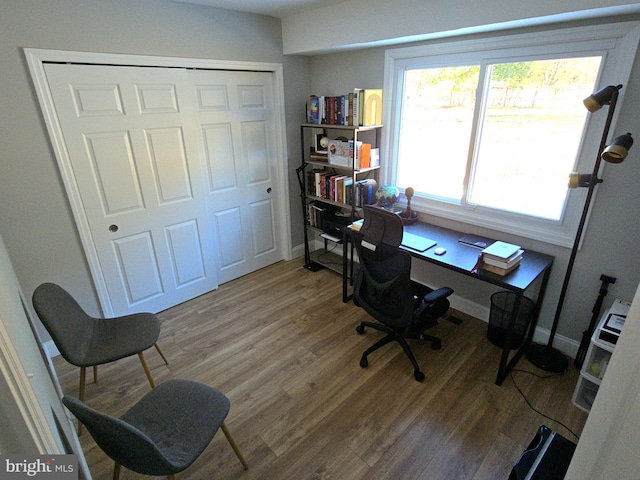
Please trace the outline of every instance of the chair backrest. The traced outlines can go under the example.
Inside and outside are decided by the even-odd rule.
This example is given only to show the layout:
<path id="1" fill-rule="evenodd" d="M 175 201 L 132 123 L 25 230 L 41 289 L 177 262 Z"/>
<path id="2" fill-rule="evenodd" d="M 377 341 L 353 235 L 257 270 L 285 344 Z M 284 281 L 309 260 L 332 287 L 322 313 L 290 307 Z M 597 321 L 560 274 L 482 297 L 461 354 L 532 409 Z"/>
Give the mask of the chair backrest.
<path id="1" fill-rule="evenodd" d="M 359 265 L 354 284 L 355 302 L 380 322 L 395 327 L 405 327 L 411 323 L 414 310 L 414 301 L 410 275 L 411 271 L 411 257 L 409 253 L 399 248 L 402 238 L 403 229 L 402 220 L 391 212 L 377 208 L 365 208 L 363 225 L 360 231 L 353 234 L 354 244 L 358 253 Z"/>
<path id="2" fill-rule="evenodd" d="M 360 233 L 367 242 L 376 245 L 383 243 L 390 246 L 396 247 L 401 244 L 403 235 L 403 225 L 402 220 L 397 214 L 381 208 L 372 206 L 363 206 L 364 220 Z"/>
<path id="3" fill-rule="evenodd" d="M 84 366 L 84 356 L 92 335 L 92 330 L 95 319 L 87 314 L 71 295 L 61 287 L 53 283 L 44 283 L 37 287 L 33 294 L 32 301 L 35 311 L 52 338 L 63 358 L 73 365 Z"/>
<path id="4" fill-rule="evenodd" d="M 108 415 L 93 409 L 74 397 L 64 396 L 62 402 L 87 429 L 99 447 L 111 458 L 129 470 L 148 475 L 166 475 L 174 469 L 152 440 L 140 430 L 121 419 Z"/>

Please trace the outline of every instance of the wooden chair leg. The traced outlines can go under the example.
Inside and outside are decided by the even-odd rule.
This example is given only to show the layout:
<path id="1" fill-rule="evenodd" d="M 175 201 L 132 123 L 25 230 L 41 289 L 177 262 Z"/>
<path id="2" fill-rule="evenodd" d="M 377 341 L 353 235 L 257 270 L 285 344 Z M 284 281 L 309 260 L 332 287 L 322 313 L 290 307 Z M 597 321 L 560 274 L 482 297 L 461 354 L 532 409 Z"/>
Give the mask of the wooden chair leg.
<path id="1" fill-rule="evenodd" d="M 84 402 L 85 393 L 86 375 L 86 367 L 80 367 L 80 372 L 79 395 L 79 400 Z M 78 425 L 77 434 L 79 437 L 82 433 L 82 423 L 78 420 Z"/>
<path id="2" fill-rule="evenodd" d="M 167 365 L 169 364 L 167 359 L 161 350 L 158 344 L 156 342 L 154 345 L 159 354 L 162 358 L 165 363 L 165 365 Z"/>
<path id="3" fill-rule="evenodd" d="M 155 383 L 144 357 L 143 352 L 139 352 L 138 355 L 143 367 L 149 382 L 152 388 L 155 388 Z"/>
<path id="4" fill-rule="evenodd" d="M 97 379 L 98 367 L 99 366 L 95 365 L 93 367 L 93 373 L 94 383 L 97 383 Z"/>
<path id="5" fill-rule="evenodd" d="M 223 432 L 230 444 L 236 455 L 246 471 L 248 469 L 248 465 L 241 453 L 237 445 L 231 436 L 229 431 L 224 423 L 220 426 Z"/>
<path id="6" fill-rule="evenodd" d="M 80 372 L 79 396 L 79 400 L 84 402 L 85 393 L 86 375 L 86 367 L 81 367 Z"/>
<path id="7" fill-rule="evenodd" d="M 113 476 L 113 480 L 119 480 L 119 478 L 121 466 L 118 462 L 115 462 Z"/>

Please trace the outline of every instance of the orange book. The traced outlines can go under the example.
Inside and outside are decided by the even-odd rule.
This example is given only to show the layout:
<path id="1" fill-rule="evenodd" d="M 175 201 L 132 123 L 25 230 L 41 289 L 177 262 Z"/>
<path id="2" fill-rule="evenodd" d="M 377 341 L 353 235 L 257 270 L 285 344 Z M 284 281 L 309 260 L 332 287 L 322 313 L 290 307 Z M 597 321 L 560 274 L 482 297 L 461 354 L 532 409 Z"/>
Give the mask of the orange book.
<path id="1" fill-rule="evenodd" d="M 363 143 L 360 150 L 360 168 L 369 168 L 370 166 L 371 152 L 371 144 Z"/>

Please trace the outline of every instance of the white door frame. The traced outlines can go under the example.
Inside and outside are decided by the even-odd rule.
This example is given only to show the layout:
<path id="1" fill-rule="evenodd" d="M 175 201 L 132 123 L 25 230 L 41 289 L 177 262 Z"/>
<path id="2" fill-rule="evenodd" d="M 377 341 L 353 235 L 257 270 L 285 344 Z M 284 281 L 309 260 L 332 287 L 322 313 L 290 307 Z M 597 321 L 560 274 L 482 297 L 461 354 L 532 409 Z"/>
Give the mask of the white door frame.
<path id="1" fill-rule="evenodd" d="M 56 62 L 109 65 L 159 67 L 271 72 L 273 78 L 273 92 L 275 116 L 274 122 L 278 177 L 277 191 L 282 193 L 278 195 L 276 214 L 280 215 L 281 228 L 279 242 L 283 258 L 289 261 L 292 257 L 291 220 L 289 202 L 289 188 L 287 171 L 286 138 L 283 69 L 283 64 L 221 60 L 100 53 L 24 48 L 25 54 L 55 155 L 68 196 L 71 207 L 104 316 L 113 316 L 113 311 L 95 247 L 92 241 L 88 220 L 82 207 L 81 197 L 72 172 L 70 159 L 67 152 L 61 127 L 58 121 L 52 96 L 49 89 L 44 68 L 46 62 Z"/>

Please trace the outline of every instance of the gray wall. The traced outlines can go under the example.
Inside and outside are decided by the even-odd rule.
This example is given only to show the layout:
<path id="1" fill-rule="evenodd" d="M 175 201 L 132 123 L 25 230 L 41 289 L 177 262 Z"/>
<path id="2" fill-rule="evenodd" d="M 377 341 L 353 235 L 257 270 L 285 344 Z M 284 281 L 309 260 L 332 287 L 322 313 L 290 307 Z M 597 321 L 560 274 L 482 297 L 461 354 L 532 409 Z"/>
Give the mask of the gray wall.
<path id="1" fill-rule="evenodd" d="M 293 246 L 302 243 L 302 225 L 295 168 L 299 163 L 299 123 L 304 117 L 304 101 L 309 93 L 324 94 L 341 93 L 357 86 L 369 88 L 382 86 L 384 49 L 379 48 L 311 57 L 283 56 L 280 21 L 273 18 L 177 3 L 167 0 L 1 0 L 3 13 L 0 19 L 0 60 L 2 64 L 0 99 L 3 108 L 0 162 L 0 230 L 26 296 L 42 281 L 56 281 L 72 289 L 91 313 L 99 313 L 99 306 L 38 105 L 22 51 L 23 47 L 271 62 L 283 63 L 284 70 Z M 600 286 L 599 276 L 603 273 L 617 277 L 619 281 L 611 287 L 608 302 L 617 297 L 630 300 L 640 279 L 639 209 L 640 146 L 636 144 L 624 164 L 606 167 L 585 237 L 583 250 L 579 253 L 558 333 L 578 340 L 591 315 L 590 311 Z M 570 249 L 510 237 L 525 247 L 554 255 L 556 260 L 540 322 L 541 326 L 550 326 Z M 630 84 L 626 86 L 625 102 L 619 108 L 618 133 L 629 132 L 640 136 L 640 60 L 636 58 Z M 431 270 L 431 283 L 451 283 L 459 295 L 486 306 L 491 290 L 445 271 Z M 445 219 L 432 219 L 453 228 L 466 229 Z M 403 12 L 396 12 L 395 22 L 402 22 Z"/>
<path id="2" fill-rule="evenodd" d="M 169 56 L 280 63 L 284 65 L 288 150 L 294 154 L 289 167 L 293 239 L 294 246 L 302 242 L 302 225 L 295 168 L 299 162 L 299 132 L 297 125 L 303 117 L 307 91 L 308 59 L 304 57 L 284 57 L 282 53 L 280 20 L 274 18 L 159 0 L 1 0 L 0 43 L 2 126 L 0 133 L 0 230 L 25 294 L 29 299 L 36 286 L 45 281 L 54 281 L 69 288 L 92 315 L 100 312 L 97 298 L 34 91 L 22 49 L 26 47 L 80 51 Z"/>
<path id="3" fill-rule="evenodd" d="M 616 298 L 631 300 L 640 281 L 640 190 L 637 186 L 640 176 L 640 54 L 635 60 L 629 84 L 625 85 L 624 104 L 618 104 L 619 117 L 615 135 L 632 132 L 637 142 L 624 162 L 618 165 L 607 165 L 603 173 L 604 183 L 598 186 L 588 226 L 583 236 L 583 246 L 577 257 L 559 325 L 558 335 L 579 341 L 591 318 L 591 310 L 599 291 L 601 273 L 617 277 L 617 283 L 611 286 L 605 302 L 605 308 Z M 373 48 L 365 50 L 314 56 L 311 68 L 311 93 L 319 95 L 335 95 L 347 92 L 355 86 L 363 88 L 380 88 L 383 84 L 385 48 Z M 550 330 L 571 249 L 457 223 L 447 219 L 430 216 L 428 221 L 465 232 L 478 233 L 520 244 L 526 249 L 533 249 L 556 257 L 538 325 Z M 495 288 L 419 261 L 414 267 L 421 279 L 432 285 L 448 284 L 455 289 L 456 294 L 471 302 L 488 306 L 490 295 Z"/>

